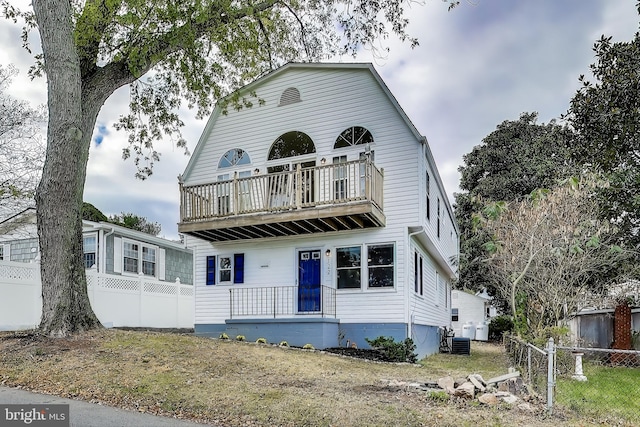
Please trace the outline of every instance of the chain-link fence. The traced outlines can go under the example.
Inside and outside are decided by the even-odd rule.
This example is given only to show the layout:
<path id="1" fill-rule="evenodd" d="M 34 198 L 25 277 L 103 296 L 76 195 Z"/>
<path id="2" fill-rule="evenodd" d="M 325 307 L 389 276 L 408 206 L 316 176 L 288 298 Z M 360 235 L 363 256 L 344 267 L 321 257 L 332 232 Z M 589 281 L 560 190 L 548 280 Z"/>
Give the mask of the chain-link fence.
<path id="1" fill-rule="evenodd" d="M 640 351 L 570 347 L 556 346 L 556 375 L 555 400 L 557 404 L 581 414 L 597 419 L 601 424 L 612 425 L 620 424 L 637 425 L 640 418 Z"/>
<path id="2" fill-rule="evenodd" d="M 548 387 L 548 359 L 546 349 L 542 349 L 514 337 L 505 337 L 504 341 L 507 353 L 513 363 L 520 371 L 523 379 L 534 392 L 542 396 L 546 396 Z"/>
<path id="3" fill-rule="evenodd" d="M 504 343 L 508 354 L 513 364 L 518 367 L 525 381 L 533 391 L 546 398 L 548 411 L 558 408 L 570 410 L 603 425 L 639 425 L 640 413 L 640 351 L 556 346 L 551 339 L 543 349 L 512 337 L 506 337 Z"/>

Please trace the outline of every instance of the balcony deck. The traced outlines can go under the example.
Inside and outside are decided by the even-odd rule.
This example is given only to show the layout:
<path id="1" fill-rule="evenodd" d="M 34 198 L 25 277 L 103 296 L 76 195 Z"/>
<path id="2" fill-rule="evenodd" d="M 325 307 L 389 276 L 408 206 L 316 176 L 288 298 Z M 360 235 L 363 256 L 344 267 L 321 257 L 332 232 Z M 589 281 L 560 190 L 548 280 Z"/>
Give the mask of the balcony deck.
<path id="1" fill-rule="evenodd" d="M 242 178 L 197 185 L 180 185 L 181 200 L 179 232 L 189 234 L 210 241 L 225 241 L 288 236 L 379 227 L 384 227 L 386 220 L 383 210 L 383 172 L 375 167 L 371 161 L 365 159 L 355 161 Z"/>

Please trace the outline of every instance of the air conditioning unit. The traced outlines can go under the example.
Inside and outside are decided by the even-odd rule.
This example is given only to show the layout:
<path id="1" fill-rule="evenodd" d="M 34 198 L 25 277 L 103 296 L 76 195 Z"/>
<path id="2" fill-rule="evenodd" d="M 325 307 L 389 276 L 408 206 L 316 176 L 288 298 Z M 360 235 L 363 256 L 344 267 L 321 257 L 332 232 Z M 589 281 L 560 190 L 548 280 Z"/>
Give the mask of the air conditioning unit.
<path id="1" fill-rule="evenodd" d="M 453 337 L 452 340 L 452 347 L 451 354 L 470 355 L 470 346 L 471 338 L 457 338 Z"/>

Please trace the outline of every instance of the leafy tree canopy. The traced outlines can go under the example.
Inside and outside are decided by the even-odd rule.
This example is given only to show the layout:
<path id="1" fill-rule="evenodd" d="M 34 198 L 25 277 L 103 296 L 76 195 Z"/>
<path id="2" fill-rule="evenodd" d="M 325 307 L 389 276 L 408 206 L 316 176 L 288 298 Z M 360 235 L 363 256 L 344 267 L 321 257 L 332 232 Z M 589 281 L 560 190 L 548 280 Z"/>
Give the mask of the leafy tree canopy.
<path id="1" fill-rule="evenodd" d="M 566 118 L 577 134 L 573 155 L 575 160 L 585 165 L 585 168 L 598 170 L 606 174 L 611 182 L 610 186 L 601 190 L 600 194 L 603 217 L 611 220 L 619 226 L 621 239 L 633 241 L 635 245 L 640 244 L 640 237 L 637 232 L 640 225 L 640 32 L 629 42 L 613 42 L 611 37 L 602 36 L 594 45 L 596 60 L 590 67 L 593 77 L 593 82 L 583 75 L 579 79 L 582 85 L 572 99 Z"/>
<path id="2" fill-rule="evenodd" d="M 210 113 L 214 103 L 243 85 L 291 60 L 317 61 L 341 54 L 355 55 L 361 48 L 379 46 L 375 41 L 386 39 L 392 34 L 416 47 L 419 42 L 405 31 L 409 22 L 405 9 L 411 2 L 404 0 L 373 1 L 369 0 L 288 1 L 276 0 L 253 1 L 184 0 L 167 2 L 152 2 L 136 0 L 87 0 L 72 2 L 73 39 L 80 63 L 80 72 L 84 82 L 109 90 L 101 95 L 106 98 L 115 87 L 130 84 L 130 112 L 121 116 L 115 128 L 128 132 L 130 145 L 122 150 L 124 159 L 132 157 L 138 169 L 137 176 L 143 180 L 152 173 L 153 164 L 160 156 L 153 142 L 165 138 L 186 150 L 186 142 L 179 131 L 183 123 L 177 114 L 177 108 L 185 102 L 189 108 L 196 108 L 200 119 Z M 26 22 L 22 38 L 28 49 L 28 32 L 39 25 L 33 11 L 16 9 L 9 0 L 0 0 L 5 16 L 16 21 L 21 18 Z M 252 106 L 254 94 L 236 94 L 227 100 L 239 109 Z M 38 76 L 45 72 L 44 55 L 38 54 L 29 75 Z M 441 0 L 453 8 L 459 1 Z"/>
<path id="3" fill-rule="evenodd" d="M 149 221 L 146 217 L 142 217 L 132 213 L 125 213 L 123 212 L 119 215 L 112 215 L 108 217 L 93 205 L 87 202 L 83 202 L 82 213 L 82 219 L 85 220 L 97 222 L 108 222 L 138 231 L 139 231 L 156 236 L 161 232 L 161 226 L 159 223 Z"/>
<path id="4" fill-rule="evenodd" d="M 15 207 L 22 204 L 26 205 L 33 204 L 33 199 L 42 169 L 44 148 L 40 136 L 45 120 L 45 114 L 42 108 L 33 108 L 27 103 L 14 98 L 5 92 L 11 81 L 18 71 L 13 65 L 5 66 L 0 64 L 0 206 L 8 206 Z"/>
<path id="5" fill-rule="evenodd" d="M 556 326 L 573 313 L 602 300 L 602 296 L 607 294 L 608 285 L 624 281 L 626 270 L 620 267 L 632 259 L 634 252 L 618 245 L 615 226 L 606 221 L 597 219 L 599 209 L 595 190 L 600 186 L 608 186 L 607 182 L 596 176 L 586 176 L 582 179 L 569 178 L 565 183 L 550 190 L 536 190 L 529 197 L 511 203 L 495 202 L 487 204 L 481 212 L 474 216 L 474 224 L 481 225 L 491 238 L 484 244 L 488 254 L 487 264 L 498 295 L 509 303 L 509 312 L 514 316 L 517 333 L 538 337 L 545 329 Z"/>
<path id="6" fill-rule="evenodd" d="M 464 165 L 459 168 L 461 175 L 460 186 L 463 192 L 455 194 L 455 212 L 457 221 L 461 231 L 461 248 L 460 277 L 457 287 L 478 290 L 486 287 L 490 294 L 494 295 L 491 275 L 483 261 L 486 257 L 483 245 L 489 238 L 482 229 L 474 229 L 472 222 L 473 214 L 483 208 L 485 203 L 496 201 L 519 201 L 537 188 L 549 188 L 555 186 L 560 179 L 570 175 L 574 168 L 568 159 L 573 135 L 571 131 L 553 121 L 547 124 L 537 124 L 537 113 L 521 113 L 518 120 L 504 121 L 477 146 L 463 157 Z"/>
<path id="7" fill-rule="evenodd" d="M 156 222 L 150 222 L 147 218 L 136 215 L 132 213 L 125 213 L 123 212 L 119 215 L 113 215 L 108 218 L 109 222 L 149 234 L 156 236 L 161 232 L 161 225 Z"/>
<path id="8" fill-rule="evenodd" d="M 97 222 L 101 222 L 108 221 L 107 216 L 103 214 L 100 210 L 90 203 L 86 202 L 83 202 L 82 209 L 82 219 L 85 220 Z"/>
<path id="9" fill-rule="evenodd" d="M 81 208 L 91 136 L 102 105 L 118 88 L 130 85 L 130 110 L 122 116 L 116 127 L 129 133 L 129 145 L 123 151 L 124 158 L 133 157 L 140 179 L 150 176 L 155 161 L 160 159 L 153 142 L 161 139 L 172 140 L 178 147 L 187 147 L 179 131 L 182 124 L 176 110 L 184 101 L 202 117 L 210 113 L 214 101 L 288 61 L 315 61 L 341 53 L 354 54 L 363 48 L 375 46 L 392 34 L 414 46 L 419 43 L 406 32 L 408 21 L 406 8 L 413 3 L 409 0 L 291 0 L 181 0 L 165 2 L 134 0 L 32 0 L 33 9 L 19 10 L 8 0 L 0 0 L 0 9 L 6 18 L 26 22 L 23 40 L 27 47 L 29 29 L 38 28 L 42 48 L 31 75 L 47 74 L 49 116 L 46 158 L 36 196 L 39 235 L 42 257 L 41 268 L 43 306 L 40 330 L 50 337 L 66 336 L 74 332 L 98 327 L 99 322 L 92 310 L 86 291 L 86 278 L 82 262 Z M 251 94 L 236 94 L 228 99 L 235 108 L 252 105 Z M 452 7 L 458 2 L 443 0 Z"/>

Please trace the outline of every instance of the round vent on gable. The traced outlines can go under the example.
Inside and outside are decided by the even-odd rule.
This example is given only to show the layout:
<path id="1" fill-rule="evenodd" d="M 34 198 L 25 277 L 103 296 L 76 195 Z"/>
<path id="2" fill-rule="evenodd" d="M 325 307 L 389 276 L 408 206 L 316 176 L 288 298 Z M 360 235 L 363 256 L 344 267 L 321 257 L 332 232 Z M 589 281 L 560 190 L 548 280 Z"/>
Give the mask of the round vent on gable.
<path id="1" fill-rule="evenodd" d="M 281 95 L 279 106 L 282 106 L 299 102 L 301 102 L 300 93 L 298 89 L 294 87 L 286 88 Z"/>

